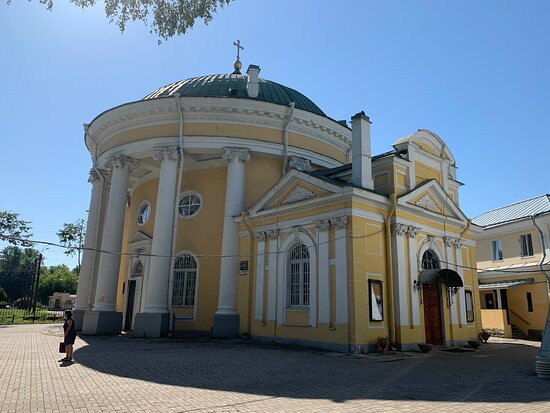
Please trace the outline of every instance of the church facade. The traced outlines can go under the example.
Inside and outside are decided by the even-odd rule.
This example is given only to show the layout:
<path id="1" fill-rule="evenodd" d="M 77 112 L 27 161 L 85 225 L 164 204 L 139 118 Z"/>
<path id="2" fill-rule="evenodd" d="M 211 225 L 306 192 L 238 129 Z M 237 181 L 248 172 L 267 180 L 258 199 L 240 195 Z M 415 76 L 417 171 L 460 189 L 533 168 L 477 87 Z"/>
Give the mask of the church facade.
<path id="1" fill-rule="evenodd" d="M 384 338 L 399 349 L 411 349 L 418 343 L 457 345 L 477 337 L 480 329 L 479 298 L 476 273 L 475 230 L 460 209 L 455 159 L 444 141 L 434 133 L 423 129 L 397 140 L 389 152 L 372 157 L 370 146 L 370 120 L 362 111 L 352 117 L 350 124 L 329 118 L 314 102 L 295 90 L 259 77 L 260 67 L 251 64 L 244 76 L 237 60 L 234 73 L 187 79 L 161 88 L 141 100 L 106 110 L 85 127 L 85 143 L 95 163 L 90 175 L 92 189 L 84 254 L 74 314 L 84 334 L 111 334 L 130 329 L 135 336 L 160 337 L 176 331 L 227 337 L 246 335 L 256 339 L 306 345 L 342 351 L 374 351 L 378 338 Z"/>

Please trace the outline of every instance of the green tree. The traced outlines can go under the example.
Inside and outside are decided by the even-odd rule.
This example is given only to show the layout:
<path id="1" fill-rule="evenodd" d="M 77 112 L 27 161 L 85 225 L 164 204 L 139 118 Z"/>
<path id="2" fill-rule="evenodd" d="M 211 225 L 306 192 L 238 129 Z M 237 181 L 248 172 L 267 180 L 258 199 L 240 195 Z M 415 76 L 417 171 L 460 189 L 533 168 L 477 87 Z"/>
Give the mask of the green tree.
<path id="1" fill-rule="evenodd" d="M 65 223 L 62 229 L 57 232 L 60 242 L 63 246 L 67 247 L 65 254 L 69 256 L 73 256 L 76 252 L 78 255 L 78 269 L 80 269 L 81 259 L 81 253 L 85 238 L 86 233 L 85 230 L 85 220 L 80 219 L 72 223 Z"/>
<path id="2" fill-rule="evenodd" d="M 0 286 L 0 302 L 6 302 L 8 298 L 7 292 L 2 288 Z"/>
<path id="3" fill-rule="evenodd" d="M 104 4 L 106 17 L 117 24 L 121 32 L 124 32 L 126 25 L 128 21 L 141 21 L 146 25 L 151 27 L 150 31 L 155 33 L 161 38 L 165 40 L 175 35 L 184 34 L 193 27 L 197 19 L 202 19 L 205 25 L 209 23 L 217 9 L 229 4 L 233 0 L 105 0 Z M 74 5 L 84 8 L 95 6 L 99 0 L 70 0 Z M 48 10 L 53 10 L 54 0 L 39 0 L 40 3 L 45 4 Z M 9 5 L 11 0 L 6 0 Z"/>
<path id="4" fill-rule="evenodd" d="M 29 247 L 33 244 L 28 240 L 32 236 L 30 222 L 19 219 L 19 214 L 12 211 L 0 211 L 0 241 L 6 241 L 14 245 L 20 245 Z"/>
<path id="5" fill-rule="evenodd" d="M 7 294 L 9 299 L 13 301 L 17 299 L 31 294 L 32 286 L 32 280 L 34 279 L 35 267 L 35 260 L 39 253 L 35 250 L 31 248 L 27 248 L 23 249 L 16 246 L 8 246 L 0 251 L 0 288 L 3 288 Z"/>
<path id="6" fill-rule="evenodd" d="M 40 277 L 37 295 L 37 302 L 44 304 L 48 304 L 48 298 L 56 292 L 75 294 L 77 290 L 78 278 L 66 265 L 62 264 L 63 265 L 51 266 L 46 270 L 45 274 Z"/>

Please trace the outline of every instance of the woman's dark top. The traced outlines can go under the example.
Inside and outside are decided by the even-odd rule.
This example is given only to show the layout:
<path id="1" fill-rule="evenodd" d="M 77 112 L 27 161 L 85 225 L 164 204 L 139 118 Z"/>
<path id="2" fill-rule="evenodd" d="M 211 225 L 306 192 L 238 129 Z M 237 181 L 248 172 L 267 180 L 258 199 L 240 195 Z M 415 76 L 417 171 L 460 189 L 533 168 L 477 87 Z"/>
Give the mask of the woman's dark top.
<path id="1" fill-rule="evenodd" d="M 68 332 L 64 338 L 64 344 L 74 344 L 76 337 L 76 327 L 75 322 L 72 318 L 68 318 L 70 319 L 65 320 L 63 327 L 64 332 Z M 72 324 L 70 328 L 69 328 L 68 324 L 68 320 L 72 320 Z"/>

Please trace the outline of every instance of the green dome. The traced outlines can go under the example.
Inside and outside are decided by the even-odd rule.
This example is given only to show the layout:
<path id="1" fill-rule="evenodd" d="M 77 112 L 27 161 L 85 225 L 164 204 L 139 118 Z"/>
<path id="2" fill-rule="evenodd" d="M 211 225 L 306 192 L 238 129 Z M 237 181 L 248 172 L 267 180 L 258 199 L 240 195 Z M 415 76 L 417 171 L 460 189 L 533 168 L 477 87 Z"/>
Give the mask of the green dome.
<path id="1" fill-rule="evenodd" d="M 180 81 L 162 87 L 143 98 L 145 100 L 168 97 L 178 93 L 182 96 L 191 97 L 225 97 L 250 99 L 268 102 L 280 105 L 288 106 L 291 102 L 295 102 L 295 108 L 307 111 L 326 117 L 325 113 L 314 103 L 308 98 L 296 90 L 266 79 L 259 79 L 259 93 L 257 98 L 250 98 L 247 94 L 246 86 L 247 82 L 246 76 L 239 74 L 219 74 L 199 77 Z"/>

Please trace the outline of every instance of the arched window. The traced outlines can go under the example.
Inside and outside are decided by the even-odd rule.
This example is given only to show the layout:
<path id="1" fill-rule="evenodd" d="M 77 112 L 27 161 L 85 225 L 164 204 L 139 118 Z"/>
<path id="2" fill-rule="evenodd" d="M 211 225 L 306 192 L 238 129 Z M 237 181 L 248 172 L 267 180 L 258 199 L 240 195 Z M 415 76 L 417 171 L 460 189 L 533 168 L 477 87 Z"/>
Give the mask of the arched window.
<path id="1" fill-rule="evenodd" d="M 142 276 L 144 270 L 142 261 L 139 259 L 137 259 L 136 263 L 135 263 L 133 268 L 132 275 L 134 277 Z"/>
<path id="2" fill-rule="evenodd" d="M 422 269 L 426 270 L 433 269 L 438 269 L 440 268 L 440 264 L 438 259 L 435 253 L 431 250 L 426 250 L 423 255 L 422 258 Z"/>
<path id="3" fill-rule="evenodd" d="M 309 307 L 310 303 L 310 255 L 307 246 L 301 243 L 293 246 L 289 253 L 289 270 L 287 282 L 287 294 L 288 300 L 287 302 L 289 307 Z"/>
<path id="4" fill-rule="evenodd" d="M 190 254 L 183 254 L 175 259 L 173 284 L 172 305 L 176 307 L 192 307 L 195 303 L 195 293 L 197 277 L 197 263 L 194 257 Z"/>

